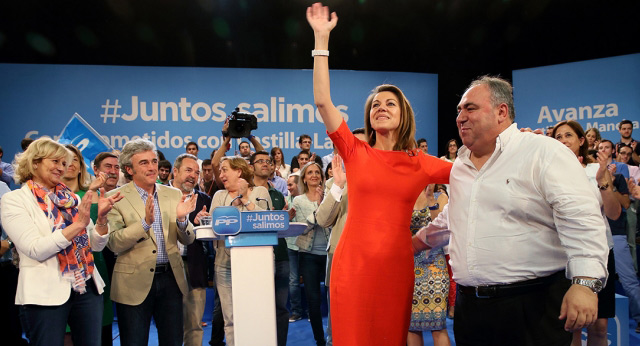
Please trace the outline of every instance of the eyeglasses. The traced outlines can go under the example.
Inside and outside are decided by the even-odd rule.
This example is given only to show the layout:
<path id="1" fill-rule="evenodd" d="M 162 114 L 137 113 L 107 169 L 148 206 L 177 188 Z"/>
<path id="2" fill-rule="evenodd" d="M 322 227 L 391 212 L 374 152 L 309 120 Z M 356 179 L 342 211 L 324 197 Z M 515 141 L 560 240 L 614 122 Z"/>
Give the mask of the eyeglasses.
<path id="1" fill-rule="evenodd" d="M 260 160 L 255 160 L 254 163 L 261 164 L 271 164 L 271 160 L 269 159 L 258 159 Z"/>

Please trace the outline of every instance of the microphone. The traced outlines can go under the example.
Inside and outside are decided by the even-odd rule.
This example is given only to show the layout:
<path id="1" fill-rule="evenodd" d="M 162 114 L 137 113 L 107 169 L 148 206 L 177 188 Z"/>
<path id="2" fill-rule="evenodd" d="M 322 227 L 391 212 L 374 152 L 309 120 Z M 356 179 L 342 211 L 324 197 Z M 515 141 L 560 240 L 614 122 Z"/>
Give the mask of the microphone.
<path id="1" fill-rule="evenodd" d="M 238 199 L 244 198 L 243 197 L 242 193 L 241 195 L 240 193 L 237 197 L 233 198 L 230 204 L 232 207 L 233 205 L 233 203 Z"/>
<path id="2" fill-rule="evenodd" d="M 267 205 L 267 210 L 272 210 L 271 205 L 270 207 L 268 199 L 257 197 L 256 196 L 256 201 L 265 201 Z"/>

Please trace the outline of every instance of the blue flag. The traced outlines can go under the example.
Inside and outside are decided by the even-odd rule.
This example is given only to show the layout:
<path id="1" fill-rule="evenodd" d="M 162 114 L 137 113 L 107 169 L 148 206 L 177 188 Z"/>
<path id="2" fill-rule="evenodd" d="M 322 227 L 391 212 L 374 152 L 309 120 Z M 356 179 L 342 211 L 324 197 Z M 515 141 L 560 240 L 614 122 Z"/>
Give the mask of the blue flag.
<path id="1" fill-rule="evenodd" d="M 58 142 L 62 144 L 71 144 L 77 147 L 81 152 L 83 156 L 85 164 L 89 173 L 94 174 L 91 163 L 96 156 L 102 152 L 110 152 L 114 149 L 107 143 L 106 143 L 99 133 L 88 124 L 79 114 L 75 113 L 61 132 Z"/>

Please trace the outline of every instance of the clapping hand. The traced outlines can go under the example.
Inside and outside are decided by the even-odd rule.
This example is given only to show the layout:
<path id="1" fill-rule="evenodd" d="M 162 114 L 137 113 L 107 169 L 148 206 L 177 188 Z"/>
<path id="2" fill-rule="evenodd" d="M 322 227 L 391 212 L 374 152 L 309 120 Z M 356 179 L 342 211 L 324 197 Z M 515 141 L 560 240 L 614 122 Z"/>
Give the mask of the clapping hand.
<path id="1" fill-rule="evenodd" d="M 183 195 L 180 202 L 177 204 L 176 211 L 177 219 L 182 222 L 187 218 L 185 217 L 195 209 L 197 200 L 197 195 L 193 193 L 188 195 Z"/>
<path id="2" fill-rule="evenodd" d="M 145 206 L 145 223 L 148 225 L 152 225 L 154 221 L 155 217 L 154 216 L 154 198 L 152 194 L 149 194 L 146 201 Z"/>
<path id="3" fill-rule="evenodd" d="M 627 185 L 630 193 L 630 196 L 637 200 L 640 199 L 640 188 L 633 179 L 634 178 L 630 178 L 625 181 L 627 181 Z"/>
<path id="4" fill-rule="evenodd" d="M 342 165 L 343 161 L 338 153 L 333 158 L 331 163 L 332 167 L 333 181 L 336 185 L 342 189 L 346 183 L 346 175 L 343 169 Z"/>
<path id="5" fill-rule="evenodd" d="M 103 172 L 101 172 L 96 176 L 96 180 L 92 181 L 88 189 L 88 190 L 92 191 L 96 191 L 100 188 L 103 187 L 104 184 L 107 179 L 107 174 Z"/>
<path id="6" fill-rule="evenodd" d="M 98 219 L 104 218 L 117 202 L 124 198 L 119 191 L 115 194 L 108 197 L 105 197 L 106 192 L 105 192 L 104 188 L 100 188 L 100 195 L 98 201 Z"/>

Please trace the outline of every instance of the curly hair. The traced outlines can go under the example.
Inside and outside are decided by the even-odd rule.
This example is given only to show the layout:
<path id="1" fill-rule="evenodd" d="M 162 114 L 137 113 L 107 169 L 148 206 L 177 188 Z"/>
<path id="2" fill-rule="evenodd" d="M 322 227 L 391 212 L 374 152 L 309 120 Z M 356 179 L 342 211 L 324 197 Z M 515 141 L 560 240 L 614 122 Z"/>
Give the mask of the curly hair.
<path id="1" fill-rule="evenodd" d="M 13 165 L 14 165 L 14 179 L 16 183 L 20 184 L 32 179 L 33 179 L 35 171 L 34 165 L 39 163 L 44 159 L 67 159 L 67 161 L 72 161 L 72 152 L 68 150 L 65 146 L 52 140 L 51 138 L 45 137 L 41 137 L 31 143 L 23 153 L 17 155 Z"/>
<path id="2" fill-rule="evenodd" d="M 240 170 L 241 174 L 240 178 L 246 180 L 250 188 L 254 187 L 253 176 L 253 172 L 245 159 L 237 157 L 233 157 L 231 158 L 223 158 L 220 164 L 221 166 L 224 161 L 228 162 L 231 169 L 236 171 Z"/>

